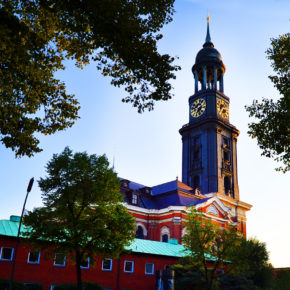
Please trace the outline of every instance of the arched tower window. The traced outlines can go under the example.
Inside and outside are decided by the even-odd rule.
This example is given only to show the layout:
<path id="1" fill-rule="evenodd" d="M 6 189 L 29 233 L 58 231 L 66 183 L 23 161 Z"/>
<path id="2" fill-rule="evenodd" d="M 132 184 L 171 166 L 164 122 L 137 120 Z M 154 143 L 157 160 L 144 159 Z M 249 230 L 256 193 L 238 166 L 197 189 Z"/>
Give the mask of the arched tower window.
<path id="1" fill-rule="evenodd" d="M 193 186 L 194 190 L 198 188 L 199 190 L 200 188 L 200 179 L 199 175 L 195 175 L 193 179 Z"/>
<path id="2" fill-rule="evenodd" d="M 229 176 L 225 176 L 224 179 L 224 186 L 225 194 L 231 196 L 231 181 Z"/>

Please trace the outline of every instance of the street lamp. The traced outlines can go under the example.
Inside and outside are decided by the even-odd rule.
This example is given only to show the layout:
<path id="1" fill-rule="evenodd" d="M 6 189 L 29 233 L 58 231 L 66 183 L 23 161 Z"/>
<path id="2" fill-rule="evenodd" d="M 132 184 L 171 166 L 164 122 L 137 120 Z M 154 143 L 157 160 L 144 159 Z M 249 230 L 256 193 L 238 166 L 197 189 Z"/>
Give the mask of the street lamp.
<path id="1" fill-rule="evenodd" d="M 14 274 L 15 264 L 17 252 L 19 242 L 19 238 L 22 221 L 22 220 L 24 213 L 26 203 L 28 196 L 28 195 L 32 188 L 34 180 L 34 178 L 31 178 L 28 185 L 27 190 L 27 192 L 23 206 L 22 213 L 20 219 L 19 225 L 18 232 L 16 240 L 15 253 L 13 257 L 13 260 L 11 274 L 9 285 L 9 290 L 12 290 L 13 278 Z"/>

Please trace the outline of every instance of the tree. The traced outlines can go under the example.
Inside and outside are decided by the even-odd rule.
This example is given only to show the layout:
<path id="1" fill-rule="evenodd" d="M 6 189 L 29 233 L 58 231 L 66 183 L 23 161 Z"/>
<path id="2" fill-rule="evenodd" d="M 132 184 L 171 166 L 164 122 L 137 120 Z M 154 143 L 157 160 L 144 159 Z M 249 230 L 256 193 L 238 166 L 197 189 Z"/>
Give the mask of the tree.
<path id="1" fill-rule="evenodd" d="M 242 277 L 247 281 L 249 281 L 254 287 L 258 287 L 258 289 L 272 289 L 274 276 L 273 275 L 273 269 L 269 262 L 269 256 L 268 252 L 266 248 L 266 244 L 257 240 L 252 238 L 250 239 L 242 238 L 239 246 L 233 253 L 231 260 L 234 265 L 236 265 L 232 277 L 237 282 L 239 282 L 237 278 Z M 223 283 L 228 278 L 227 276 Z"/>
<path id="2" fill-rule="evenodd" d="M 284 290 L 290 290 L 290 273 L 285 270 L 281 270 L 276 274 L 275 279 L 275 285 L 274 289 L 277 290 L 283 289 Z"/>
<path id="3" fill-rule="evenodd" d="M 235 250 L 241 244 L 241 237 L 237 232 L 236 228 L 229 226 L 228 229 L 219 227 L 201 213 L 192 208 L 188 215 L 188 220 L 185 225 L 187 232 L 183 238 L 183 243 L 189 255 L 177 268 L 183 268 L 190 271 L 195 277 L 196 282 L 195 286 L 199 285 L 203 289 L 214 289 L 217 285 L 218 279 L 222 274 L 222 272 L 229 273 L 234 270 L 235 264 L 231 263 L 231 259 Z M 179 283 L 177 276 L 176 283 Z"/>
<path id="4" fill-rule="evenodd" d="M 39 249 L 46 249 L 48 245 L 52 252 L 67 255 L 75 262 L 77 278 L 78 290 L 82 289 L 81 268 L 81 262 L 89 258 L 93 263 L 95 255 L 117 257 L 134 237 L 135 229 L 133 218 L 122 204 L 122 197 L 120 193 L 120 182 L 115 172 L 109 167 L 109 163 L 105 156 L 88 155 L 87 153 L 73 153 L 67 146 L 61 154 L 54 154 L 52 159 L 48 163 L 46 169 L 48 176 L 40 179 L 38 183 L 41 190 L 44 207 L 37 208 L 24 217 L 24 224 L 31 229 L 26 235 L 30 244 Z"/>
<path id="5" fill-rule="evenodd" d="M 187 256 L 181 259 L 178 265 L 173 266 L 176 273 L 176 289 L 268 289 L 272 289 L 273 283 L 273 270 L 269 262 L 269 256 L 265 244 L 255 239 L 247 239 L 232 226 L 228 225 L 225 229 L 215 223 L 210 219 L 206 217 L 201 213 L 192 208 L 188 216 L 186 227 L 187 232 L 183 238 L 183 243 L 186 249 Z"/>
<path id="6" fill-rule="evenodd" d="M 281 95 L 281 98 L 276 101 L 272 99 L 264 99 L 260 102 L 254 100 L 251 106 L 246 106 L 246 110 L 249 114 L 250 117 L 254 117 L 260 121 L 256 123 L 253 122 L 249 124 L 249 129 L 248 133 L 252 138 L 256 138 L 259 146 L 262 151 L 262 155 L 274 159 L 274 160 L 283 164 L 275 170 L 286 172 L 290 170 L 290 128 L 289 124 L 290 116 L 290 94 L 289 81 L 290 75 L 289 71 L 290 61 L 290 34 L 288 33 L 275 38 L 271 39 L 271 47 L 266 52 L 267 56 L 272 62 L 272 66 L 277 75 L 269 76 L 274 85 Z"/>
<path id="7" fill-rule="evenodd" d="M 50 134 L 69 127 L 78 119 L 79 106 L 75 97 L 66 93 L 65 84 L 54 78 L 54 74 L 57 70 L 64 69 L 64 59 L 73 59 L 79 68 L 91 62 L 95 62 L 97 69 L 101 71 L 104 76 L 110 76 L 112 84 L 117 87 L 124 86 L 128 96 L 121 100 L 131 104 L 141 112 L 153 109 L 155 101 L 161 100 L 166 101 L 172 97 L 170 80 L 175 78 L 174 72 L 180 68 L 172 64 L 175 59 L 167 54 L 160 54 L 157 49 L 157 42 L 162 38 L 162 34 L 158 34 L 161 28 L 172 20 L 174 0 L 141 0 L 125 1 L 113 0 L 107 1 L 75 0 L 43 0 L 29 1 L 1 0 L 0 7 L 1 42 L 0 47 L 0 134 L 1 142 L 8 148 L 13 149 L 18 157 L 25 155 L 31 156 L 40 151 L 39 140 L 35 137 L 34 133 Z"/>

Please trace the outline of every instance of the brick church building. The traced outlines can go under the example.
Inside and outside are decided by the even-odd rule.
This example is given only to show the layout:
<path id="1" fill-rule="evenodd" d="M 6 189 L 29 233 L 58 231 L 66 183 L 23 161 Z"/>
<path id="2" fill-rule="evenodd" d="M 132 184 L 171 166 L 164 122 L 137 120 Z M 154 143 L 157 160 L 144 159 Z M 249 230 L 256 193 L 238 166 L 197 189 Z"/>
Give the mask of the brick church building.
<path id="1" fill-rule="evenodd" d="M 195 93 L 188 99 L 189 111 L 189 122 L 183 126 L 179 131 L 182 138 L 182 181 L 176 180 L 150 187 L 122 178 L 121 192 L 125 195 L 126 206 L 136 219 L 137 237 L 144 239 L 166 242 L 173 238 L 181 244 L 181 239 L 186 230 L 184 226 L 188 206 L 193 205 L 207 216 L 211 217 L 213 221 L 223 226 L 230 224 L 235 226 L 246 235 L 246 212 L 251 209 L 251 205 L 240 200 L 237 169 L 237 139 L 240 131 L 229 121 L 229 108 L 230 98 L 224 94 L 224 74 L 226 69 L 220 53 L 215 49 L 210 36 L 208 18 L 206 40 L 202 49 L 198 52 L 192 71 L 195 82 Z"/>
<path id="2" fill-rule="evenodd" d="M 164 269 L 169 265 L 177 263 L 179 257 L 185 256 L 181 238 L 187 230 L 184 226 L 189 206 L 194 206 L 219 225 L 225 227 L 229 224 L 234 225 L 246 236 L 246 212 L 251 209 L 251 205 L 240 200 L 237 169 L 237 141 L 239 133 L 238 129 L 229 122 L 229 108 L 230 98 L 224 94 L 224 84 L 223 77 L 226 69 L 220 53 L 215 49 L 210 37 L 208 23 L 206 39 L 202 49 L 198 52 L 192 71 L 195 82 L 195 90 L 193 95 L 189 97 L 188 106 L 189 122 L 183 126 L 179 131 L 182 138 L 182 180 L 174 180 L 151 187 L 137 183 L 128 179 L 121 179 L 121 192 L 124 196 L 125 205 L 130 213 L 136 218 L 136 240 L 131 246 L 132 254 L 122 254 L 120 258 L 115 260 L 98 258 L 96 265 L 91 267 L 88 260 L 82 271 L 84 281 L 97 282 L 106 289 L 131 289 L 140 290 L 156 289 L 155 271 Z M 29 284 L 34 283 L 42 284 L 46 290 L 53 289 L 55 285 L 63 283 L 75 283 L 75 270 L 73 265 L 63 259 L 47 260 L 43 253 L 36 253 L 20 242 L 15 271 L 15 280 Z M 19 219 L 13 216 L 8 220 L 0 220 L 0 277 L 9 279 L 11 270 Z"/>

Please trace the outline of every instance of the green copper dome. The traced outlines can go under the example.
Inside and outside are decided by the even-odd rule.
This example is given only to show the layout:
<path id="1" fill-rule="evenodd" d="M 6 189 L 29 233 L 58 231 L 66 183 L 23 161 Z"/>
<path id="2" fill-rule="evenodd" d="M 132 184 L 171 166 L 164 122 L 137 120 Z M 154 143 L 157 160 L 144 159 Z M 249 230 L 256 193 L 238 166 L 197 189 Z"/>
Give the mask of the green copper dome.
<path id="1" fill-rule="evenodd" d="M 214 45 L 211 40 L 209 26 L 209 17 L 208 15 L 207 22 L 207 32 L 205 42 L 203 45 L 203 47 L 197 54 L 194 66 L 193 65 L 192 71 L 193 71 L 205 65 L 208 66 L 215 66 L 225 71 L 225 65 L 223 64 L 221 55 L 218 50 L 214 48 Z"/>

